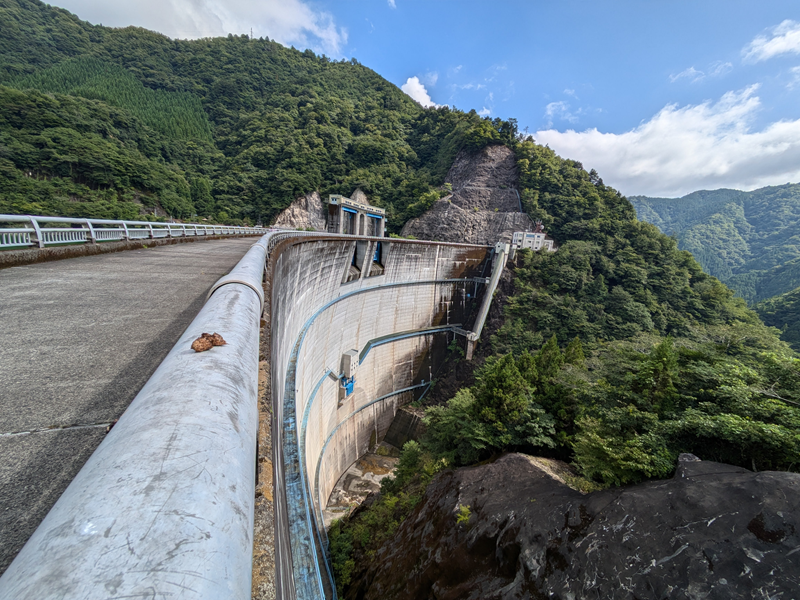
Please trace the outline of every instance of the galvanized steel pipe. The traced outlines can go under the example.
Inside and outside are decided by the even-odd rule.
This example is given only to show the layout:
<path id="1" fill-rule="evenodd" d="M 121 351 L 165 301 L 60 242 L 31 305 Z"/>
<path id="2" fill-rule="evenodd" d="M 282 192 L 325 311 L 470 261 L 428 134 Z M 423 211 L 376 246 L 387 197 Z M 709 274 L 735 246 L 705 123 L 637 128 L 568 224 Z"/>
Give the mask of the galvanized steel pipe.
<path id="1" fill-rule="evenodd" d="M 250 599 L 257 421 L 257 380 L 260 320 L 263 298 L 260 294 L 267 246 L 267 235 L 248 252 L 228 279 L 223 278 L 194 321 L 84 466 L 0 580 L 0 598 L 64 599 L 139 598 Z M 219 332 L 228 343 L 199 354 L 190 349 L 190 343 L 204 332 Z"/>

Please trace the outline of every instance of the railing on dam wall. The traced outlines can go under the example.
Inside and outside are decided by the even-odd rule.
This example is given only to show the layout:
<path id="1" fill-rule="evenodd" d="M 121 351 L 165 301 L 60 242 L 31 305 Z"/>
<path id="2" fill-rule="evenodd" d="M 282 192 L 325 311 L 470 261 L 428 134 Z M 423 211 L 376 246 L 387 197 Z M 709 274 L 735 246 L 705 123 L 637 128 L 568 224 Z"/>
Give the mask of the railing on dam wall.
<path id="1" fill-rule="evenodd" d="M 68 244 L 90 244 L 113 241 L 138 240 L 215 235 L 255 235 L 268 233 L 269 229 L 261 227 L 249 227 L 152 222 L 146 221 L 129 221 L 21 215 L 0 215 L 0 223 L 21 223 L 23 226 L 0 228 L 0 249 L 13 248 L 58 246 Z"/>
<path id="2" fill-rule="evenodd" d="M 215 284 L 204 307 L 49 513 L 0 580 L 0 598 L 106 598 L 113 597 L 250 598 L 258 415 L 257 382 L 260 318 L 268 311 L 275 495 L 276 580 L 279 599 L 336 597 L 325 558 L 325 524 L 322 519 L 323 504 L 341 474 L 385 433 L 398 407 L 429 387 L 431 375 L 423 358 L 437 339 L 463 329 L 494 252 L 490 247 L 280 230 L 263 236 L 230 273 Z M 342 354 L 354 350 L 359 369 L 350 394 L 342 394 Z M 228 343 L 199 354 L 190 349 L 191 341 L 204 332 L 219 332 Z M 269 294 L 264 294 L 265 265 Z"/>

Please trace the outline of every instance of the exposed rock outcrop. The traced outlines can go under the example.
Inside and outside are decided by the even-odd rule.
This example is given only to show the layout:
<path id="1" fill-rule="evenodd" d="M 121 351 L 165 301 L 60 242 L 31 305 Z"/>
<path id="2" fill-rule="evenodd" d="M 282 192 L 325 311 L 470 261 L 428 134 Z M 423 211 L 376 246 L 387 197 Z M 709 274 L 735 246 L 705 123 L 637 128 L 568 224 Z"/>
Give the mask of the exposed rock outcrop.
<path id="1" fill-rule="evenodd" d="M 674 479 L 584 494 L 567 487 L 545 461 L 511 453 L 490 464 L 442 473 L 429 487 L 419 506 L 373 559 L 358 565 L 346 597 L 352 599 L 436 598 L 440 600 L 550 598 L 689 599 L 800 598 L 800 474 L 780 472 L 757 473 L 684 455 Z M 461 507 L 470 508 L 467 523 L 456 522 Z"/>
<path id="2" fill-rule="evenodd" d="M 314 191 L 298 198 L 287 208 L 279 214 L 273 226 L 297 229 L 311 229 L 319 231 L 326 231 L 326 222 L 327 210 L 318 192 Z"/>
<path id="3" fill-rule="evenodd" d="M 437 201 L 431 209 L 418 218 L 410 220 L 403 228 L 401 235 L 439 241 L 493 244 L 498 241 L 510 242 L 513 232 L 532 229 L 533 224 L 527 215 L 522 213 L 518 192 L 518 172 L 513 151 L 505 146 L 492 145 L 476 153 L 460 151 L 445 180 L 453 186 L 453 194 Z"/>

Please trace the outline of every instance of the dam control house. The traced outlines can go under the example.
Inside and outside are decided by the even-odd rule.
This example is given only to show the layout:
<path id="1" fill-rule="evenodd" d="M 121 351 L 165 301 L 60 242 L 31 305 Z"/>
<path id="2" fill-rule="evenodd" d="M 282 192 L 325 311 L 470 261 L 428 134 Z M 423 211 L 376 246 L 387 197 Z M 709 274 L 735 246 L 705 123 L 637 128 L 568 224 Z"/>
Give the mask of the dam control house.
<path id="1" fill-rule="evenodd" d="M 328 232 L 332 233 L 384 237 L 385 225 L 385 210 L 354 199 L 338 195 L 330 195 L 328 202 L 328 213 L 327 218 Z M 362 193 L 361 197 L 365 198 Z"/>

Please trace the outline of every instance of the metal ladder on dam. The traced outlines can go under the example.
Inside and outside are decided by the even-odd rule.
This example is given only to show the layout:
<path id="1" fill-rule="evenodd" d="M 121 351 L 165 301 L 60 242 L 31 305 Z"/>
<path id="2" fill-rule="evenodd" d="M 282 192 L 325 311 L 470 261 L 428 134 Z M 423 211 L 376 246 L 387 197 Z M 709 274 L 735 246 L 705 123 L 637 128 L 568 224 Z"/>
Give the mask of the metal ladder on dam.
<path id="1" fill-rule="evenodd" d="M 203 308 L 106 437 L 0 579 L 0 598 L 102 598 L 117 597 L 250 598 L 258 423 L 259 419 L 258 372 L 262 318 L 268 315 L 274 464 L 276 584 L 279 598 L 334 598 L 335 590 L 325 556 L 325 528 L 320 512 L 325 492 L 363 447 L 365 433 L 385 429 L 403 397 L 430 386 L 430 380 L 415 381 L 409 369 L 394 369 L 394 361 L 408 359 L 441 333 L 465 336 L 470 354 L 480 334 L 509 252 L 508 244 L 492 247 L 308 232 L 282 231 L 265 234 L 230 273 L 213 285 Z M 451 319 L 452 303 L 475 299 L 478 287 L 484 290 L 472 330 Z M 189 348 L 193 339 L 211 331 L 222 332 L 227 344 L 199 354 Z M 344 374 L 340 357 L 351 350 L 352 370 Z M 350 373 L 352 391 L 341 396 L 342 376 Z M 493 271 L 488 279 L 483 271 L 491 261 Z M 352 278 L 354 260 L 359 276 Z"/>

